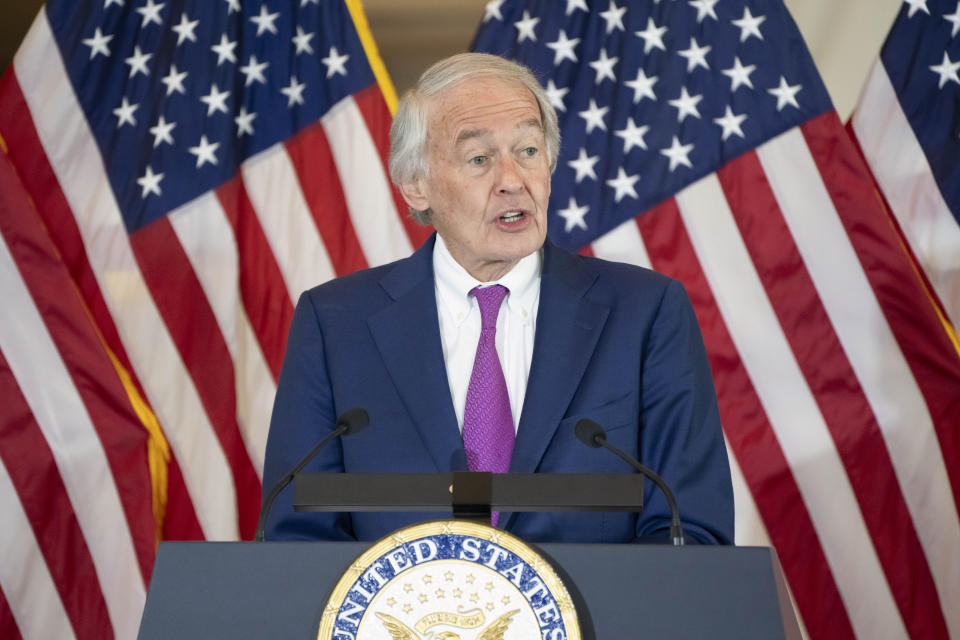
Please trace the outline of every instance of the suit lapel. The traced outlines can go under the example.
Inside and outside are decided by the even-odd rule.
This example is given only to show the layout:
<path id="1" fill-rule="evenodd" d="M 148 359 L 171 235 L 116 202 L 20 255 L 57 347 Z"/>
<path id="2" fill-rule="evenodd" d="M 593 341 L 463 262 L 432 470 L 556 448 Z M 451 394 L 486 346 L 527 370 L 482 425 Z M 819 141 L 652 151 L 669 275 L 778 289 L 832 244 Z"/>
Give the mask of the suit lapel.
<path id="1" fill-rule="evenodd" d="M 381 285 L 394 302 L 368 319 L 368 326 L 386 367 L 438 471 L 466 470 L 466 459 L 451 399 L 442 352 L 432 266 L 433 242 L 432 238 L 412 256 L 399 264 L 381 281 Z"/>
<path id="2" fill-rule="evenodd" d="M 609 312 L 609 307 L 589 301 L 584 297 L 597 275 L 587 268 L 578 257 L 557 249 L 548 242 L 545 246 L 539 309 L 531 369 L 510 470 L 514 472 L 529 473 L 536 469 L 572 399 L 595 348 Z"/>

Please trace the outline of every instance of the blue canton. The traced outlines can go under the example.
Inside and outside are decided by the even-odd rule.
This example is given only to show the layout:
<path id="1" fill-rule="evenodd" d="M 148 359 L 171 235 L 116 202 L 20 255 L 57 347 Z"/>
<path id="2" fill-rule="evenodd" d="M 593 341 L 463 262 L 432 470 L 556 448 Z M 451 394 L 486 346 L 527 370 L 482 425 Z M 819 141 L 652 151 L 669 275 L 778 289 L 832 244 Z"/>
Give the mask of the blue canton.
<path id="1" fill-rule="evenodd" d="M 586 1 L 495 0 L 489 3 L 472 49 L 510 57 L 530 67 L 544 85 L 559 115 L 563 141 L 551 192 L 549 234 L 554 242 L 573 251 L 678 192 L 685 186 L 775 136 L 833 108 L 831 102 L 794 22 L 781 2 L 732 0 Z"/>
<path id="2" fill-rule="evenodd" d="M 343 0 L 169 0 L 99 0 L 95 3 L 53 0 L 45 7 L 69 76 L 99 149 L 126 227 L 130 233 L 232 178 L 243 161 L 315 122 L 337 102 L 374 82 L 374 77 Z"/>

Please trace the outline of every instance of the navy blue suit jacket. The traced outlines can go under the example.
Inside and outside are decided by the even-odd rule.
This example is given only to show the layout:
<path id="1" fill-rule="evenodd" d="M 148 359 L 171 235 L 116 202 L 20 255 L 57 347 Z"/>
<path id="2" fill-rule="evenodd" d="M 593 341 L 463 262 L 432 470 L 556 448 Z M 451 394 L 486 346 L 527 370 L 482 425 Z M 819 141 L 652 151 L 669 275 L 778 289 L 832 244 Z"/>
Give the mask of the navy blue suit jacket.
<path id="1" fill-rule="evenodd" d="M 678 282 L 646 269 L 571 254 L 546 243 L 533 357 L 511 465 L 511 472 L 575 473 L 632 473 L 633 469 L 605 450 L 588 448 L 574 437 L 574 424 L 587 417 L 605 427 L 609 442 L 633 454 L 662 475 L 676 494 L 688 539 L 705 543 L 733 542 L 733 504 L 731 482 L 712 380 L 697 322 L 683 287 Z M 465 454 L 452 403 L 442 353 L 433 275 L 432 239 L 409 258 L 330 281 L 303 294 L 296 308 L 278 388 L 266 452 L 264 487 L 268 489 L 329 431 L 339 413 L 354 407 L 365 407 L 372 421 L 367 429 L 331 444 L 305 470 L 316 472 L 443 472 L 466 469 Z M 661 492 L 646 482 L 644 513 L 517 513 L 501 515 L 501 526 L 529 542 L 622 542 L 666 536 L 670 514 Z M 379 513 L 336 514 L 300 513 L 292 511 L 292 488 L 281 493 L 268 522 L 267 539 L 376 539 L 400 527 L 443 514 Z"/>

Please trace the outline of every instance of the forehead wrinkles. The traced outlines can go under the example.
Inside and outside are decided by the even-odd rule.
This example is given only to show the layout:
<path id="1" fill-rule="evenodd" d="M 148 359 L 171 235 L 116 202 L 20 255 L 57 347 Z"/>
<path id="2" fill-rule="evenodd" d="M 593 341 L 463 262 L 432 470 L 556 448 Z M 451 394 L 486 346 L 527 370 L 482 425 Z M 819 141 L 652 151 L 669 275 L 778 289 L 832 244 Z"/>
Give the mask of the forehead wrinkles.
<path id="1" fill-rule="evenodd" d="M 432 98 L 429 108 L 429 136 L 432 144 L 448 141 L 455 143 L 466 133 L 488 132 L 496 125 L 502 123 L 513 124 L 517 129 L 534 127 L 542 131 L 542 126 L 539 106 L 534 96 L 526 87 L 494 81 L 475 81 L 451 88 Z"/>

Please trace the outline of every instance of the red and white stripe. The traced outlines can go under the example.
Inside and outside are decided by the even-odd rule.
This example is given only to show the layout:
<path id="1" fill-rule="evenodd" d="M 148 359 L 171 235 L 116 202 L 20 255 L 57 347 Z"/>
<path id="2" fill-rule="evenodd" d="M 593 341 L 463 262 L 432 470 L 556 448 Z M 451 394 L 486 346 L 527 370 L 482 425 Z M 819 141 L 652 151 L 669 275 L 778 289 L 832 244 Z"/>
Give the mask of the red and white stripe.
<path id="1" fill-rule="evenodd" d="M 129 404 L 113 368 L 95 373 L 113 379 L 117 399 L 141 437 L 136 465 L 140 487 L 132 492 L 121 471 L 133 471 L 133 460 L 120 457 L 91 403 L 70 362 L 61 358 L 62 343 L 48 334 L 93 321 L 103 340 L 90 328 L 92 348 L 108 366 L 107 346 L 127 368 L 158 419 L 172 451 L 164 532 L 168 537 L 230 540 L 252 536 L 260 501 L 260 482 L 269 418 L 293 306 L 302 291 L 335 276 L 409 255 L 430 232 L 411 223 L 386 175 L 387 129 L 391 115 L 376 85 L 342 101 L 313 126 L 247 160 L 233 180 L 128 235 L 94 141 L 67 76 L 44 12 L 40 14 L 18 52 L 12 70 L 0 85 L 0 130 L 17 173 L 53 243 L 62 274 L 82 297 L 62 328 L 36 309 L 37 282 L 20 279 L 17 263 L 8 251 L 1 251 L 0 376 L 5 401 L 0 426 L 24 425 L 26 435 L 0 434 L 0 500 L 10 517 L 0 529 L 0 538 L 17 559 L 0 567 L 0 611 L 0 636 L 25 637 L 133 638 L 136 634 L 155 547 L 145 449 L 146 433 Z M 45 484 L 38 490 L 24 474 L 37 474 L 36 465 L 42 465 Z M 4 241 L 20 243 L 19 231 L 5 229 Z M 18 460 L 29 443 L 40 450 Z"/>
<path id="2" fill-rule="evenodd" d="M 954 328 L 960 327 L 960 228 L 943 198 L 924 153 L 902 108 L 881 60 L 876 59 L 850 123 L 863 153 L 903 234 L 943 307 Z"/>
<path id="3" fill-rule="evenodd" d="M 592 254 L 650 266 L 685 282 L 703 331 L 717 388 L 738 497 L 737 544 L 775 544 L 811 637 L 960 637 L 960 613 L 950 603 L 960 601 L 960 525 L 956 496 L 958 454 L 955 431 L 960 390 L 960 361 L 871 191 L 868 178 L 834 114 L 827 114 L 768 142 L 592 244 Z M 751 497 L 744 506 L 745 484 Z"/>

